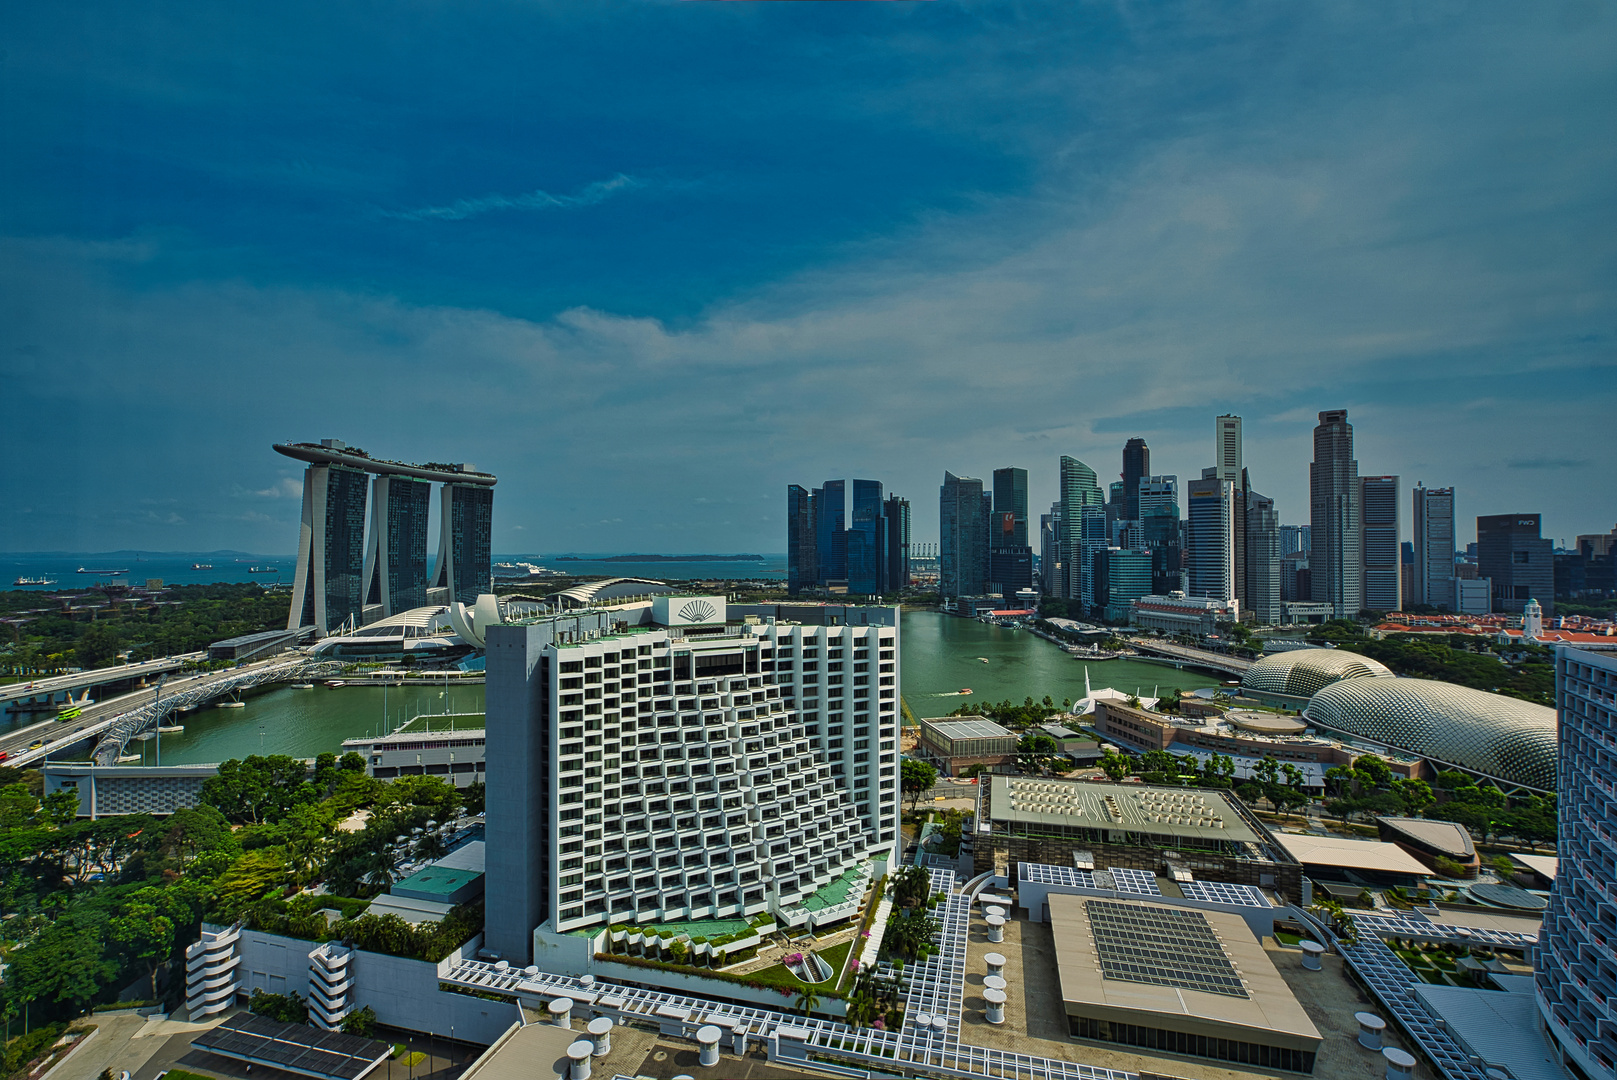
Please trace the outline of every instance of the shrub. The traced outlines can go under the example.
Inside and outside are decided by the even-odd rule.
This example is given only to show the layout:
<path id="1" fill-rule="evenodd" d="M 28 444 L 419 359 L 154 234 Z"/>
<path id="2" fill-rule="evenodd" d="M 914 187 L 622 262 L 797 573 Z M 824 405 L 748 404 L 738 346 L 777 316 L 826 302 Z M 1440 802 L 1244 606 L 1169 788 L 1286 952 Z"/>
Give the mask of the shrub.
<path id="1" fill-rule="evenodd" d="M 269 994 L 260 989 L 254 991 L 249 1002 L 250 1012 L 284 1023 L 301 1024 L 307 1023 L 308 1006 L 306 1001 L 295 991 L 287 995 Z"/>
<path id="2" fill-rule="evenodd" d="M 1459 862 L 1447 857 L 1440 856 L 1434 860 L 1436 869 L 1440 875 L 1449 878 L 1461 878 L 1466 870 Z"/>

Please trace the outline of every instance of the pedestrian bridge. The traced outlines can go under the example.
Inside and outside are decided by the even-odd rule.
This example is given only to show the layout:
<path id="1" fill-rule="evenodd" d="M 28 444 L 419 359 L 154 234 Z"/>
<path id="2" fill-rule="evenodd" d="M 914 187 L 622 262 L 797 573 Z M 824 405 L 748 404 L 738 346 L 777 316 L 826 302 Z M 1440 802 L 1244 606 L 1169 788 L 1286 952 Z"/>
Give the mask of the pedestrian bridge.
<path id="1" fill-rule="evenodd" d="M 1130 638 L 1130 643 L 1136 652 L 1168 661 L 1179 667 L 1189 666 L 1219 671 L 1239 677 L 1251 668 L 1254 662 L 1225 654 L 1141 638 Z"/>
<path id="2" fill-rule="evenodd" d="M 122 682 L 140 683 L 205 659 L 206 652 L 196 652 L 130 664 L 26 681 L 0 687 L 0 708 L 10 711 L 48 710 L 58 704 L 82 698 L 85 691 L 95 687 Z"/>

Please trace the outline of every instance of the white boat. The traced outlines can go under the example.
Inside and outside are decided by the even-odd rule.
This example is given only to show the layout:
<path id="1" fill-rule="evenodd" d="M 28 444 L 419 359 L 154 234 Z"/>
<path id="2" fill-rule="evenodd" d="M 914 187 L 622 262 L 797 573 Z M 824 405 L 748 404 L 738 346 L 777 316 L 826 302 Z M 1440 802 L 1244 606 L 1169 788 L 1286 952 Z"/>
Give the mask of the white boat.
<path id="1" fill-rule="evenodd" d="M 156 736 L 155 732 L 145 731 L 133 736 L 133 740 L 144 742 L 154 739 Z"/>
<path id="2" fill-rule="evenodd" d="M 139 754 L 132 754 L 128 755 L 120 755 L 116 758 L 116 762 L 120 764 L 133 762 L 137 762 L 143 760 L 143 755 Z"/>
<path id="3" fill-rule="evenodd" d="M 302 682 L 289 684 L 291 689 L 300 690 L 308 690 L 314 688 L 312 683 Z"/>
<path id="4" fill-rule="evenodd" d="M 182 733 L 185 729 L 183 724 L 175 724 L 173 725 L 160 725 L 156 730 L 160 733 Z"/>
<path id="5" fill-rule="evenodd" d="M 237 701 L 225 701 L 217 704 L 216 708 L 245 708 L 245 702 Z"/>
<path id="6" fill-rule="evenodd" d="M 343 687 L 345 684 L 344 680 L 338 679 L 327 680 L 325 684 L 328 688 L 334 689 Z"/>

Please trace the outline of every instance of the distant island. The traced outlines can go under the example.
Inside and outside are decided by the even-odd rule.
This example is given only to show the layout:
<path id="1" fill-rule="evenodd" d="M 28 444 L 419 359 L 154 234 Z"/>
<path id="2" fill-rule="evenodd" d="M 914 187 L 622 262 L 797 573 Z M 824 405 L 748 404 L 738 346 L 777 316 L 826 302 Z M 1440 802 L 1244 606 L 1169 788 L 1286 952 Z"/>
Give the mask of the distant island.
<path id="1" fill-rule="evenodd" d="M 641 563 L 669 562 L 674 563 L 707 562 L 758 562 L 765 561 L 765 556 L 754 554 L 715 555 L 711 554 L 670 555 L 653 555 L 632 554 L 597 558 L 586 558 L 575 556 L 559 556 L 548 561 L 559 562 Z"/>

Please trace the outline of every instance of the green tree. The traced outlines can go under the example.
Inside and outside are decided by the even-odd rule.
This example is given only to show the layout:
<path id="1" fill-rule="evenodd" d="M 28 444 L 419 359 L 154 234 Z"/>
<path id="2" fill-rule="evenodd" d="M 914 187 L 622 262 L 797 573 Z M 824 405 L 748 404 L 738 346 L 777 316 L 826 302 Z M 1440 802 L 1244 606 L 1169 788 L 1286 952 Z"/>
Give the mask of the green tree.
<path id="1" fill-rule="evenodd" d="M 271 994 L 259 989 L 254 990 L 249 1000 L 249 1010 L 254 1013 L 282 1023 L 301 1024 L 307 1023 L 308 1003 L 295 991 L 285 995 Z"/>
<path id="2" fill-rule="evenodd" d="M 373 1008 L 367 1005 L 349 1014 L 342 1022 L 341 1029 L 344 1033 L 366 1038 L 374 1037 L 377 1017 Z"/>
<path id="3" fill-rule="evenodd" d="M 805 985 L 798 993 L 796 1003 L 806 1017 L 815 1009 L 821 1004 L 821 998 L 814 985 Z"/>
<path id="4" fill-rule="evenodd" d="M 900 771 L 900 790 L 910 797 L 912 811 L 917 807 L 920 796 L 930 790 L 936 782 L 938 774 L 936 767 L 929 763 L 906 757 L 902 759 Z"/>
<path id="5" fill-rule="evenodd" d="M 1132 773 L 1133 769 L 1132 763 L 1128 757 L 1108 750 L 1101 758 L 1099 764 L 1102 771 L 1108 778 L 1115 782 L 1119 782 Z"/>
<path id="6" fill-rule="evenodd" d="M 1420 816 L 1435 803 L 1436 798 L 1428 781 L 1416 778 L 1401 778 L 1392 782 L 1391 787 L 1394 794 L 1399 798 L 1402 812 L 1410 816 Z"/>
<path id="7" fill-rule="evenodd" d="M 1355 759 L 1353 763 L 1354 771 L 1360 773 L 1372 787 L 1383 787 L 1388 785 L 1392 779 L 1391 768 L 1380 756 L 1365 754 Z"/>
<path id="8" fill-rule="evenodd" d="M 156 975 L 159 964 L 172 952 L 174 945 L 174 925 L 171 919 L 159 912 L 155 904 L 148 902 L 136 902 L 130 904 L 123 915 L 114 918 L 108 923 L 109 938 L 129 957 L 142 963 L 148 968 L 152 999 L 156 998 Z"/>

